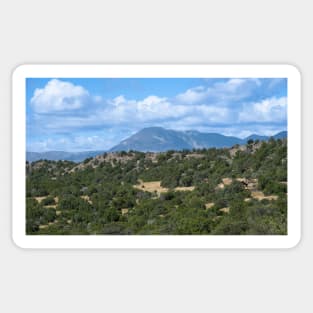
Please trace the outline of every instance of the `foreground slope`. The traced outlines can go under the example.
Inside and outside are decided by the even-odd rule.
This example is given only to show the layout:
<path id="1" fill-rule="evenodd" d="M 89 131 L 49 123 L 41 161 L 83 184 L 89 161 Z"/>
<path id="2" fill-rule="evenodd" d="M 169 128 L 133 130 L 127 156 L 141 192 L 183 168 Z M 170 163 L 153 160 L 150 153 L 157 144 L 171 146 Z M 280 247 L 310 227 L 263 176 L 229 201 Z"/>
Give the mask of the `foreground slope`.
<path id="1" fill-rule="evenodd" d="M 287 230 L 287 140 L 271 140 L 264 142 L 255 142 L 227 149 L 200 149 L 192 151 L 173 151 L 162 153 L 149 153 L 135 152 L 107 153 L 84 161 L 78 164 L 66 161 L 40 161 L 26 164 L 27 208 L 26 229 L 28 234 L 58 234 L 62 235 L 81 234 L 122 234 L 126 235 L 139 234 L 143 235 L 156 234 L 201 234 L 205 235 L 286 234 Z"/>

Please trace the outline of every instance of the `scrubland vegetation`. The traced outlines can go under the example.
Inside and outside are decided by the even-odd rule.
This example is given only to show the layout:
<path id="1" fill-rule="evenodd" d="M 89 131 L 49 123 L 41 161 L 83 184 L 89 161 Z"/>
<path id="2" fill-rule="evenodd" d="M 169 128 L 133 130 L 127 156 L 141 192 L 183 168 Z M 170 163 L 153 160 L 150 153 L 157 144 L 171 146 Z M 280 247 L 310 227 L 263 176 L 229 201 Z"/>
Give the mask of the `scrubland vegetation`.
<path id="1" fill-rule="evenodd" d="M 224 149 L 204 149 L 189 151 L 170 151 L 162 153 L 122 152 L 109 153 L 77 163 L 66 161 L 52 161 L 42 160 L 26 164 L 26 232 L 30 235 L 50 234 L 55 235 L 168 235 L 188 235 L 192 234 L 215 235 L 283 235 L 287 233 L 287 140 L 270 140 L 265 142 L 249 141 L 247 145 Z"/>

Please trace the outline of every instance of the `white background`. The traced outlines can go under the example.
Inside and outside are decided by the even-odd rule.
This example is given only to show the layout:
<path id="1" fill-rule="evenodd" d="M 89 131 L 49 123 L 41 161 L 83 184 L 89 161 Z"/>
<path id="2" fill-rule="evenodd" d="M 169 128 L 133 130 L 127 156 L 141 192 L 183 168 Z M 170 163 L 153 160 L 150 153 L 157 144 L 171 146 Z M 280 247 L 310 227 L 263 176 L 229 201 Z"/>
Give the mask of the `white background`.
<path id="1" fill-rule="evenodd" d="M 309 312 L 313 310 L 312 292 L 313 270 L 313 240 L 311 187 L 312 163 L 312 102 L 313 47 L 310 32 L 313 27 L 311 1 L 267 1 L 238 0 L 234 1 L 169 1 L 118 1 L 59 1 L 20 1 L 1 1 L 0 8 L 0 122 L 1 146 L 0 161 L 1 167 L 0 252 L 0 312 L 195 312 L 200 311 L 223 312 Z M 302 71 L 303 107 L 303 146 L 302 150 L 303 174 L 302 240 L 296 248 L 289 250 L 257 250 L 155 251 L 55 250 L 50 251 L 21 250 L 14 245 L 11 239 L 11 149 L 11 72 L 17 65 L 25 63 L 287 63 L 296 65 Z"/>

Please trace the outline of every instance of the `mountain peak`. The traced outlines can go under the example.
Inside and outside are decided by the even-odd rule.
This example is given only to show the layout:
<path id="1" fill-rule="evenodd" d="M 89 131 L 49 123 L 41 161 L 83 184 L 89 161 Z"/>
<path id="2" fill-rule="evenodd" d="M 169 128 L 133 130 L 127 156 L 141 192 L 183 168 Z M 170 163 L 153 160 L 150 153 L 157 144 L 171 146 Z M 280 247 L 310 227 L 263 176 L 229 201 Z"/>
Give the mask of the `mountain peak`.
<path id="1" fill-rule="evenodd" d="M 165 128 L 157 126 L 154 126 L 150 127 L 146 127 L 140 130 L 139 132 L 146 131 L 153 131 L 162 130 L 166 130 Z"/>
<path id="2" fill-rule="evenodd" d="M 203 133 L 196 130 L 178 131 L 155 126 L 156 127 L 146 127 L 121 142 L 109 150 L 109 152 L 124 151 L 134 150 L 144 152 L 161 152 L 171 150 L 186 150 L 206 148 L 224 148 L 231 147 L 237 144 L 245 144 L 249 139 L 263 141 L 267 140 L 271 137 L 275 139 L 280 139 L 287 138 L 287 131 L 280 132 L 272 136 L 263 136 L 254 134 L 242 139 L 230 136 L 226 136 L 216 133 Z M 87 158 L 96 156 L 104 153 L 106 151 L 88 151 L 76 152 L 54 151 L 40 152 L 26 152 L 26 159 L 31 162 L 42 159 L 53 160 L 65 160 L 79 162 Z"/>
<path id="3" fill-rule="evenodd" d="M 268 140 L 269 136 L 252 135 L 243 139 L 231 136 L 226 136 L 216 133 L 203 133 L 195 130 L 179 131 L 172 130 L 159 127 L 145 127 L 135 134 L 124 140 L 119 144 L 113 147 L 110 151 L 126 151 L 133 150 L 145 152 L 160 152 L 170 150 L 177 150 L 207 148 L 215 147 L 218 148 L 231 147 L 237 144 L 245 144 L 250 139 L 257 140 Z M 274 136 L 279 136 L 275 139 L 287 137 L 287 132 L 282 132 Z"/>

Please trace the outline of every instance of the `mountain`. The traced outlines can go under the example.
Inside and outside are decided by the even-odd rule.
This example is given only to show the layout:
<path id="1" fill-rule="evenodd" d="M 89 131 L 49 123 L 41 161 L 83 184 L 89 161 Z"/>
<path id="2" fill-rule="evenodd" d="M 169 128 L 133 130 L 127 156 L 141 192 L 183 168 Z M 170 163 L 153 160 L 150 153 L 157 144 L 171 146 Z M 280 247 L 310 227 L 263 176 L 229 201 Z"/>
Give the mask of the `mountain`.
<path id="1" fill-rule="evenodd" d="M 239 138 L 231 136 L 226 136 L 216 133 L 203 133 L 196 131 L 188 131 L 184 132 L 179 132 L 187 142 L 189 142 L 191 146 L 191 148 L 208 148 L 215 147 L 217 148 L 230 147 L 236 144 L 243 144 L 246 142 L 245 141 Z"/>
<path id="2" fill-rule="evenodd" d="M 253 134 L 249 136 L 244 139 L 246 141 L 250 140 L 254 140 L 255 142 L 255 140 L 264 141 L 268 139 L 269 138 L 268 136 L 264 136 L 255 134 Z"/>
<path id="3" fill-rule="evenodd" d="M 135 134 L 124 140 L 110 150 L 111 152 L 120 151 L 126 151 L 133 150 L 145 152 L 149 151 L 152 152 L 158 152 L 170 150 L 175 150 L 207 148 L 216 147 L 216 148 L 231 147 L 237 144 L 245 144 L 249 139 L 266 141 L 271 137 L 257 135 L 255 134 L 243 139 L 230 136 L 226 136 L 216 133 L 203 133 L 196 131 L 180 131 L 170 130 L 159 127 L 149 127 L 141 130 Z M 272 136 L 276 139 L 287 138 L 287 132 L 285 131 Z"/>
<path id="4" fill-rule="evenodd" d="M 132 150 L 146 152 L 160 152 L 170 150 L 185 150 L 217 147 L 215 148 L 231 147 L 237 144 L 244 145 L 249 139 L 264 141 L 269 139 L 270 137 L 266 136 L 262 136 L 255 134 L 249 136 L 243 139 L 231 136 L 226 136 L 216 133 L 203 133 L 196 131 L 178 131 L 166 129 L 159 127 L 149 127 L 141 130 L 135 134 L 124 140 L 109 150 L 109 152 L 126 151 Z M 81 162 L 87 158 L 96 156 L 104 153 L 106 151 L 90 151 L 76 152 L 54 151 L 49 151 L 45 152 L 26 152 L 26 160 L 32 162 L 43 159 L 50 160 L 66 160 L 76 162 Z M 287 138 L 287 132 L 283 131 L 273 136 L 273 138 L 278 139 Z"/>
<path id="5" fill-rule="evenodd" d="M 192 149 L 193 145 L 185 139 L 182 132 L 172 130 L 168 130 L 160 127 L 148 127 L 150 128 L 145 128 L 123 141 L 119 144 L 113 147 L 110 151 L 134 150 L 139 151 L 151 151 L 156 152 L 160 151 L 173 150 Z"/>
<path id="6" fill-rule="evenodd" d="M 282 139 L 287 138 L 287 131 L 283 131 L 281 132 L 280 132 L 273 136 L 274 139 Z"/>
<path id="7" fill-rule="evenodd" d="M 54 151 L 49 151 L 45 152 L 26 152 L 26 160 L 30 162 L 34 162 L 34 161 L 46 159 L 47 160 L 52 160 L 56 161 L 61 160 L 66 160 L 76 162 L 80 162 L 86 159 L 87 158 L 96 156 L 105 152 L 103 151 L 90 151 L 76 152 Z"/>

